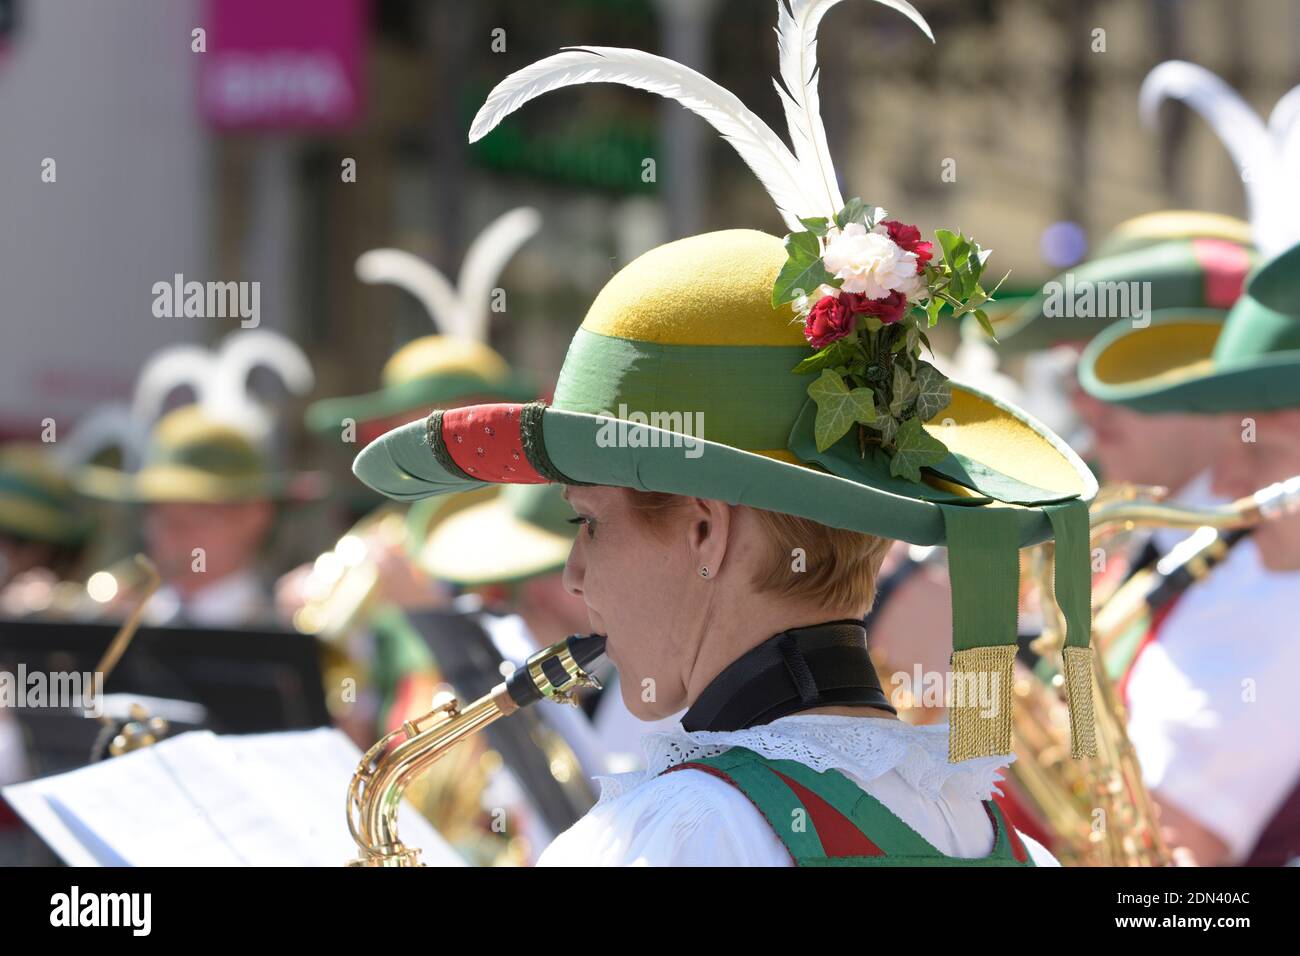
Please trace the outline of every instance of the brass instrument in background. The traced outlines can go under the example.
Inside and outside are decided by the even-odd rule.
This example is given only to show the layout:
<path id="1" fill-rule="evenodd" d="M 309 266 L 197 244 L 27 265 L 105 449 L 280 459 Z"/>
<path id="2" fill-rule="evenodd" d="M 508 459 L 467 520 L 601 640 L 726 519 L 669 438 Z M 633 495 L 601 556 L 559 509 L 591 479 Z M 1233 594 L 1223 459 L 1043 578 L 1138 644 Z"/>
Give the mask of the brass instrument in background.
<path id="1" fill-rule="evenodd" d="M 351 781 L 348 793 L 348 826 L 361 854 L 347 865 L 362 867 L 406 867 L 419 866 L 419 849 L 401 844 L 396 821 L 406 788 L 458 744 L 497 720 L 544 698 L 560 703 L 575 704 L 574 692 L 580 688 L 599 686 L 591 674 L 592 665 L 604 652 L 605 639 L 602 635 L 573 636 L 531 656 L 525 664 L 481 698 L 463 707 L 454 699 L 415 719 L 406 721 L 403 727 L 384 736 L 367 751 Z"/>
<path id="2" fill-rule="evenodd" d="M 317 635 L 327 642 L 339 641 L 357 627 L 371 606 L 380 582 L 379 567 L 371 555 L 368 539 L 376 536 L 384 543 L 401 546 L 408 540 L 405 509 L 393 506 L 384 506 L 365 516 L 337 541 L 333 548 L 317 557 L 303 585 L 304 603 L 293 615 L 292 624 L 301 633 Z"/>
<path id="3" fill-rule="evenodd" d="M 1128 714 L 1105 670 L 1105 654 L 1118 635 L 1206 574 L 1227 554 L 1229 544 L 1221 532 L 1246 529 L 1300 508 L 1300 480 L 1298 476 L 1225 506 L 1194 509 L 1163 501 L 1163 490 L 1127 486 L 1101 494 L 1092 509 L 1090 543 L 1094 547 L 1137 528 L 1176 527 L 1201 529 L 1160 562 L 1158 576 L 1139 574 L 1100 599 L 1094 596 L 1093 635 L 1093 697 L 1095 704 L 1097 756 L 1072 760 L 1061 660 L 1065 626 L 1052 600 L 1053 548 L 1050 543 L 1034 548 L 1029 558 L 1044 612 L 1043 632 L 1031 647 L 1052 665 L 1055 675 L 1049 684 L 1018 664 L 1015 685 L 1016 705 L 1013 709 L 1013 745 L 1018 758 L 1009 768 L 1011 779 L 1054 836 L 1052 851 L 1067 865 L 1116 866 L 1167 866 L 1171 860 L 1126 727 Z"/>
<path id="4" fill-rule="evenodd" d="M 361 519 L 338 540 L 333 548 L 317 557 L 303 586 L 304 604 L 293 614 L 292 623 L 298 632 L 316 635 L 328 643 L 338 643 L 361 626 L 379 598 L 382 571 L 375 555 L 375 545 L 401 552 L 414 568 L 419 568 L 419 553 L 434 525 L 463 509 L 489 499 L 498 493 L 498 487 L 490 485 L 411 506 L 395 503 L 383 505 Z"/>

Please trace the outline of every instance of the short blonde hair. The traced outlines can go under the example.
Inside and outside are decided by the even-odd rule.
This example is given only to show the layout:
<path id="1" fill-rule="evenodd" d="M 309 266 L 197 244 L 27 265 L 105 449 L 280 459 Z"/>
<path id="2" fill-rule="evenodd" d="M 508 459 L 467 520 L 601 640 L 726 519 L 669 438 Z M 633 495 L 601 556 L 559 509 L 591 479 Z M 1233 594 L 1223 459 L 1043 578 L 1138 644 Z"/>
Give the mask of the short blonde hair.
<path id="1" fill-rule="evenodd" d="M 863 614 L 870 610 L 875 598 L 877 574 L 893 540 L 859 532 L 829 527 L 813 520 L 751 507 L 767 534 L 769 548 L 752 581 L 759 592 L 773 593 L 832 608 L 860 608 Z M 663 529 L 684 498 L 673 494 L 625 489 L 633 509 L 652 528 Z"/>

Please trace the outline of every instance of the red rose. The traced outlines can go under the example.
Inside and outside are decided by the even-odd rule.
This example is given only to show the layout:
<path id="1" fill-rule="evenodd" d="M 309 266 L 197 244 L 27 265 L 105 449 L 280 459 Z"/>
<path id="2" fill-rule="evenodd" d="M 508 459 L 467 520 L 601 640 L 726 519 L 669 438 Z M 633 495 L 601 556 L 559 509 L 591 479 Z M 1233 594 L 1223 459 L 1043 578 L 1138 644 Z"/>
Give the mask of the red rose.
<path id="1" fill-rule="evenodd" d="M 866 299 L 861 309 L 861 313 L 879 318 L 886 325 L 894 323 L 902 319 L 908 310 L 909 306 L 906 295 L 900 291 L 895 291 L 886 297 L 878 299 Z"/>
<path id="2" fill-rule="evenodd" d="M 854 315 L 861 314 L 867 311 L 867 305 L 871 300 L 863 293 L 842 292 L 839 298 L 840 302 Z"/>
<path id="3" fill-rule="evenodd" d="M 813 307 L 805 323 L 804 334 L 806 338 L 814 348 L 820 349 L 848 335 L 854 329 L 854 314 L 839 297 L 827 295 L 820 299 Z"/>
<path id="4" fill-rule="evenodd" d="M 885 226 L 890 239 L 906 251 L 914 253 L 917 258 L 917 273 L 919 274 L 930 260 L 933 254 L 931 242 L 921 240 L 921 233 L 915 225 L 905 224 L 896 220 L 883 220 L 881 224 Z"/>

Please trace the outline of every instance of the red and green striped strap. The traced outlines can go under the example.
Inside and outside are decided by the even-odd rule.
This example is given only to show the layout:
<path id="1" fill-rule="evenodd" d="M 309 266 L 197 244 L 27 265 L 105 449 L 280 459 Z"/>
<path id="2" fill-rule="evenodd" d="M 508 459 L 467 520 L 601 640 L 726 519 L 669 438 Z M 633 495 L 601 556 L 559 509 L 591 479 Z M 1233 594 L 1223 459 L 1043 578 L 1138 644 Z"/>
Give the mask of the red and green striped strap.
<path id="1" fill-rule="evenodd" d="M 946 856 L 881 803 L 837 770 L 818 772 L 795 761 L 769 759 L 744 748 L 732 748 L 721 754 L 678 765 L 669 770 L 695 769 L 722 779 L 739 789 L 762 814 L 797 866 L 902 866 L 950 865 L 999 866 L 1033 865 L 1021 841 L 992 800 L 983 802 L 996 832 L 993 850 L 986 858 L 965 859 Z"/>

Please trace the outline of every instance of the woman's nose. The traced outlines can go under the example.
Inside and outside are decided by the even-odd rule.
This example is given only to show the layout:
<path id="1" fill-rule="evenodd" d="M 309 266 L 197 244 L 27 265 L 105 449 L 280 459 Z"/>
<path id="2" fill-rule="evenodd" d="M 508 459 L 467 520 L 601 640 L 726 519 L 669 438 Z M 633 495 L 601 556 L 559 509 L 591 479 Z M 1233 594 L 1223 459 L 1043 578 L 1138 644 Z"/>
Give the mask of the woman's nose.
<path id="1" fill-rule="evenodd" d="M 579 534 L 579 540 L 575 540 L 565 564 L 562 576 L 562 582 L 566 591 L 575 596 L 582 596 L 582 584 L 585 571 L 585 565 L 580 553 L 582 547 Z"/>

